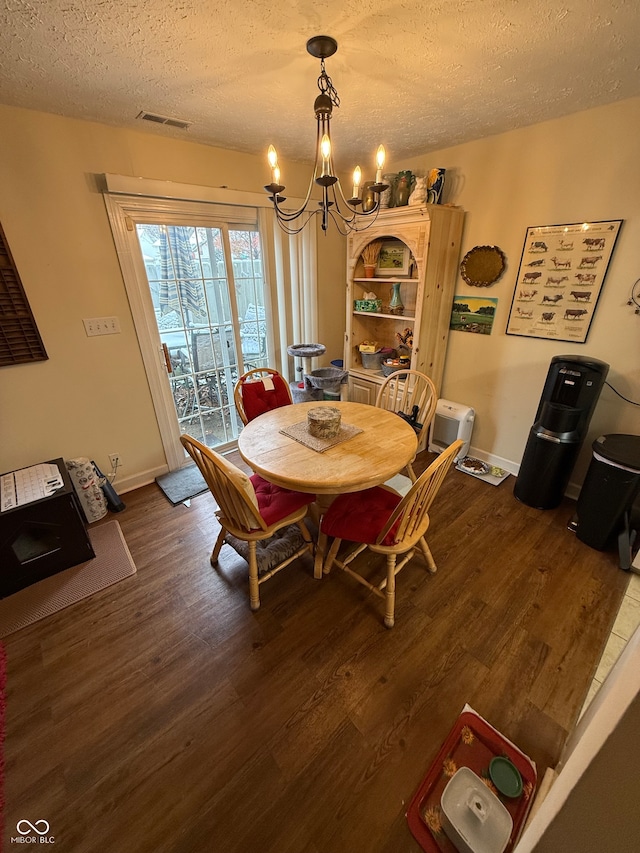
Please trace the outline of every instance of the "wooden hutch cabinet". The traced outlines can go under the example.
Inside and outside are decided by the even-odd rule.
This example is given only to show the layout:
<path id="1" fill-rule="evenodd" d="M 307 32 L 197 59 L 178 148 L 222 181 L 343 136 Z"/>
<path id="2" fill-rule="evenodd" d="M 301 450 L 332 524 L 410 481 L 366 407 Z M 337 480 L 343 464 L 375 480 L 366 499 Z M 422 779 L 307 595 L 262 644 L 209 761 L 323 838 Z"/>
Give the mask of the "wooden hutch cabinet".
<path id="1" fill-rule="evenodd" d="M 365 341 L 375 342 L 381 347 L 397 348 L 399 344 L 398 334 L 404 336 L 409 328 L 414 333 L 410 367 L 428 374 L 440 392 L 454 292 L 457 278 L 464 211 L 459 208 L 426 204 L 418 207 L 393 208 L 381 211 L 373 225 L 365 230 L 351 233 L 348 238 L 347 253 L 347 308 L 344 365 L 349 372 L 349 397 L 351 401 L 374 404 L 380 386 L 385 378 L 380 368 L 368 369 L 363 366 L 359 345 Z M 377 270 L 374 278 L 366 278 L 361 253 L 368 243 L 381 239 L 401 246 L 402 273 L 382 276 Z M 373 291 L 383 303 L 378 312 L 356 310 L 355 302 Z M 404 310 L 402 315 L 391 313 L 389 304 L 394 283 L 399 285 L 399 291 Z"/>

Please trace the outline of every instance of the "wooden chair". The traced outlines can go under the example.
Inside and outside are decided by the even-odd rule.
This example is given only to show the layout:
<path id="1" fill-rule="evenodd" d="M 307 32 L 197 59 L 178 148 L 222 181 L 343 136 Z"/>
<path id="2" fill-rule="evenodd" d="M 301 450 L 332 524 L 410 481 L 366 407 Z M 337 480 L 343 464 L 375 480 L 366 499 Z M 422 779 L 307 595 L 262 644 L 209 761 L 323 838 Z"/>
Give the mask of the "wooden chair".
<path id="1" fill-rule="evenodd" d="M 184 435 L 179 439 L 200 470 L 219 508 L 215 513 L 222 527 L 210 558 L 212 566 L 217 565 L 219 554 L 225 540 L 248 560 L 249 568 L 250 607 L 255 611 L 260 607 L 259 585 L 306 552 L 313 552 L 313 544 L 310 533 L 303 521 L 309 504 L 315 500 L 315 495 L 284 489 L 270 483 L 255 473 L 251 478 L 227 460 L 189 435 Z M 265 544 L 259 554 L 258 545 L 293 524 L 298 530 L 285 531 L 287 535 Z M 296 534 L 293 541 L 290 533 Z"/>
<path id="2" fill-rule="evenodd" d="M 434 384 L 428 376 L 419 371 L 409 369 L 395 372 L 389 375 L 380 387 L 375 403 L 377 407 L 404 414 L 414 422 L 419 448 L 434 416 L 437 404 L 437 392 Z M 413 484 L 417 479 L 410 462 L 405 468 Z"/>
<path id="3" fill-rule="evenodd" d="M 292 394 L 288 384 L 279 372 L 270 368 L 255 368 L 242 375 L 235 384 L 234 391 L 234 403 L 242 421 L 245 425 L 256 417 L 265 412 L 281 406 L 293 404 Z M 274 387 L 265 387 L 270 384 Z"/>
<path id="4" fill-rule="evenodd" d="M 435 573 L 436 567 L 433 557 L 424 537 L 429 525 L 428 512 L 453 460 L 463 444 L 462 440 L 456 440 L 438 456 L 416 481 L 404 498 L 384 486 L 338 496 L 322 519 L 321 531 L 330 537 L 335 537 L 326 558 L 324 572 L 328 575 L 334 563 L 386 602 L 384 624 L 389 628 L 394 626 L 395 593 L 395 576 L 413 557 L 418 549 L 422 552 L 430 572 Z M 386 555 L 386 577 L 376 587 L 348 566 L 366 547 L 375 553 Z M 361 543 L 342 560 L 337 560 L 337 555 L 342 539 Z"/>

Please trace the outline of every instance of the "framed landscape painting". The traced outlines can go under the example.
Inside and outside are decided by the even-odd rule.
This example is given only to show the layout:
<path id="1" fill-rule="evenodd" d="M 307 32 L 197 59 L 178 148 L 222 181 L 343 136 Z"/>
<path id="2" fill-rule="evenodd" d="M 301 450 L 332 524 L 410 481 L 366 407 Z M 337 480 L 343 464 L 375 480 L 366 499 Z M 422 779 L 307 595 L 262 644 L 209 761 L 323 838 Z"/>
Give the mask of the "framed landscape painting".
<path id="1" fill-rule="evenodd" d="M 585 343 L 623 219 L 528 228 L 526 235 L 506 332 L 508 334 Z"/>
<path id="2" fill-rule="evenodd" d="M 455 295 L 453 303 L 449 329 L 487 335 L 491 334 L 497 308 L 498 299 L 489 297 L 463 296 Z"/>
<path id="3" fill-rule="evenodd" d="M 382 244 L 378 258 L 375 276 L 402 276 L 407 275 L 409 270 L 410 250 L 406 245 L 399 241 L 387 241 Z"/>

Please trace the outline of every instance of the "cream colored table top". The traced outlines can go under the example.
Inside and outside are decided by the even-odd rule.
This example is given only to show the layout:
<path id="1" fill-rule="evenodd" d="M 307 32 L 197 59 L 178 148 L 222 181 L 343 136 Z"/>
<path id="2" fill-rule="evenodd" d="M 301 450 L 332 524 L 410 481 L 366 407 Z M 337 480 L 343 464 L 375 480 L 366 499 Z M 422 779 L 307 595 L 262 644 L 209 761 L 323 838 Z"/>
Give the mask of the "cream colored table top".
<path id="1" fill-rule="evenodd" d="M 396 474 L 416 456 L 417 438 L 413 428 L 396 414 L 370 405 L 350 402 L 327 402 L 319 401 L 285 406 L 263 414 L 245 426 L 238 439 L 238 449 L 244 461 L 265 478 L 279 486 L 305 492 L 327 495 L 359 491 L 382 483 Z M 318 452 L 281 433 L 279 429 L 301 422 L 306 422 L 308 409 L 323 405 L 332 406 L 341 410 L 342 423 L 360 427 L 363 432 L 323 452 Z"/>

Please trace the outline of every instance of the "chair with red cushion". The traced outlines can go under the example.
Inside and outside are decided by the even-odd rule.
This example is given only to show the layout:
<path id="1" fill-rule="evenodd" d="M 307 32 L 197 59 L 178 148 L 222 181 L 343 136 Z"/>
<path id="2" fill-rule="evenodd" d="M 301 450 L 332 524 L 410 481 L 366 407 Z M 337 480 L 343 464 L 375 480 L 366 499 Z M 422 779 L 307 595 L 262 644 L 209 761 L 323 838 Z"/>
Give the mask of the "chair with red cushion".
<path id="1" fill-rule="evenodd" d="M 211 565 L 217 565 L 219 554 L 225 541 L 246 559 L 249 564 L 250 607 L 253 611 L 260 607 L 259 585 L 306 552 L 313 552 L 313 542 L 304 521 L 310 503 L 315 500 L 315 495 L 284 489 L 270 483 L 257 474 L 250 477 L 223 457 L 189 435 L 184 435 L 179 439 L 200 470 L 219 508 L 215 513 L 222 527 L 211 556 Z"/>
<path id="2" fill-rule="evenodd" d="M 234 403 L 242 421 L 245 425 L 250 421 L 267 411 L 293 403 L 291 391 L 288 384 L 279 372 L 270 368 L 256 368 L 245 373 L 238 380 L 234 388 Z"/>
<path id="3" fill-rule="evenodd" d="M 435 562 L 424 537 L 429 525 L 428 512 L 453 460 L 463 445 L 462 440 L 457 440 L 438 456 L 416 481 L 404 497 L 383 485 L 359 492 L 343 494 L 336 498 L 322 519 L 321 531 L 330 537 L 335 537 L 325 561 L 324 573 L 329 573 L 334 563 L 380 597 L 386 599 L 385 624 L 390 629 L 394 624 L 395 596 L 395 576 L 412 558 L 418 549 L 422 552 L 431 573 L 436 571 Z M 348 565 L 367 548 L 386 557 L 386 577 L 376 587 Z M 336 558 L 342 539 L 361 544 L 341 560 Z"/>

